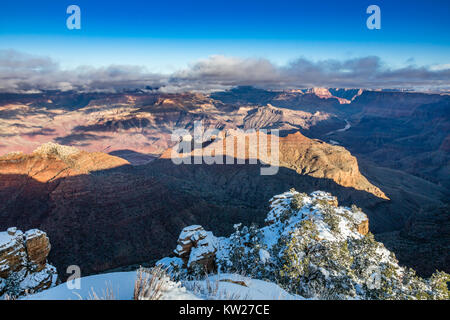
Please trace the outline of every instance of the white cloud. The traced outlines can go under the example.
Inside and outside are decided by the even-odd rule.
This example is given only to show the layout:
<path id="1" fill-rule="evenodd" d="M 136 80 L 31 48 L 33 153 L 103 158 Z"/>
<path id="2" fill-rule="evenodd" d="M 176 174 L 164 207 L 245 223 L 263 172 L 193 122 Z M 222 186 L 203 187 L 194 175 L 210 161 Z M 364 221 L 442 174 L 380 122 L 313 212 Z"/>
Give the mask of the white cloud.
<path id="1" fill-rule="evenodd" d="M 151 87 L 161 87 L 163 91 L 175 92 L 193 90 L 209 91 L 219 90 L 238 85 L 251 85 L 268 88 L 328 87 L 403 88 L 417 88 L 450 89 L 450 64 L 417 67 L 413 66 L 396 69 L 387 67 L 379 57 L 373 56 L 344 60 L 330 60 L 312 61 L 305 59 L 298 59 L 284 66 L 278 66 L 266 59 L 246 59 L 216 55 L 196 62 L 185 69 L 166 75 L 149 72 L 144 66 L 114 65 L 98 68 L 90 66 L 83 66 L 70 70 L 62 70 L 58 64 L 48 57 L 38 57 L 11 50 L 2 50 L 0 54 L 0 90 L 17 92 L 54 89 L 63 90 L 110 90 Z"/>

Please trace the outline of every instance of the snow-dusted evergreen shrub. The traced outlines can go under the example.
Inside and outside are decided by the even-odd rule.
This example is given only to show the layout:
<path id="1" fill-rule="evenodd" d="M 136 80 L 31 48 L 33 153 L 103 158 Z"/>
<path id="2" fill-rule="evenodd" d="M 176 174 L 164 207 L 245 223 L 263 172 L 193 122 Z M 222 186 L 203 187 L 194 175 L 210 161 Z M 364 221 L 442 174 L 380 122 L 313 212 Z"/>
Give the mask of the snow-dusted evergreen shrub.
<path id="1" fill-rule="evenodd" d="M 250 275 L 255 278 L 264 279 L 267 275 L 265 265 L 268 254 L 266 245 L 263 240 L 263 235 L 261 230 L 257 226 L 253 224 L 249 227 L 238 224 L 234 226 L 235 232 L 231 235 L 226 256 L 218 256 L 216 262 L 220 270 L 227 270 L 227 272 L 236 273 L 242 273 Z"/>
<path id="2" fill-rule="evenodd" d="M 367 217 L 356 205 L 351 208 L 337 206 L 336 198 L 325 192 L 317 191 L 307 195 L 292 190 L 274 197 L 269 201 L 271 209 L 266 219 L 267 226 L 259 229 L 255 226 L 248 227 L 236 226 L 235 231 L 229 238 L 215 238 L 216 247 L 215 260 L 218 272 L 245 274 L 254 278 L 276 282 L 289 292 L 308 298 L 331 299 L 449 299 L 449 291 L 447 286 L 450 276 L 443 272 L 437 272 L 429 279 L 423 279 L 417 276 L 413 270 L 399 266 L 394 254 L 385 248 L 383 244 L 376 241 L 371 233 L 367 233 Z M 188 273 L 193 271 L 183 270 Z"/>

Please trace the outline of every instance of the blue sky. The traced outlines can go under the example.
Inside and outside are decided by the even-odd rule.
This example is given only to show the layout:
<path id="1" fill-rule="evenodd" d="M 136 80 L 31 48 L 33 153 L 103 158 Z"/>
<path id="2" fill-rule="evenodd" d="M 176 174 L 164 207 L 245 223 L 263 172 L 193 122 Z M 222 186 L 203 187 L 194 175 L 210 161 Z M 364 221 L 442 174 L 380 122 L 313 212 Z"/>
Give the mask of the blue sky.
<path id="1" fill-rule="evenodd" d="M 220 55 L 247 58 L 265 58 L 280 66 L 300 57 L 311 60 L 344 59 L 375 55 L 394 68 L 408 64 L 425 65 L 450 64 L 450 1 L 429 0 L 423 1 L 390 0 L 352 1 L 345 0 L 297 1 L 233 0 L 221 1 L 176 1 L 172 0 L 160 1 L 94 1 L 90 0 L 54 1 L 17 1 L 2 1 L 0 5 L 0 49 L 11 49 L 54 58 L 64 69 L 81 65 L 104 66 L 112 64 L 130 64 L 147 66 L 152 72 L 169 73 L 212 55 Z M 66 9 L 72 3 L 82 8 L 82 30 L 67 30 L 66 25 Z M 377 4 L 381 9 L 382 30 L 367 30 L 365 9 L 371 4 Z"/>

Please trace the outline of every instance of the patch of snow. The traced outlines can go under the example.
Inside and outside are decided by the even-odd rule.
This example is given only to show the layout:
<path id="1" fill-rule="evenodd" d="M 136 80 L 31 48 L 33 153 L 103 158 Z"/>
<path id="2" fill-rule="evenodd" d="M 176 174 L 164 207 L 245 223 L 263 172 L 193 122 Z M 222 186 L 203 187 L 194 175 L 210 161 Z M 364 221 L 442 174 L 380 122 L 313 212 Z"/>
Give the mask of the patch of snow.
<path id="1" fill-rule="evenodd" d="M 274 283 L 250 278 L 235 274 L 221 274 L 209 276 L 205 280 L 185 281 L 184 286 L 179 282 L 171 281 L 167 281 L 162 292 L 162 300 L 232 299 L 241 300 L 276 300 L 280 299 L 287 300 L 292 300 L 305 299 L 297 295 L 290 294 Z M 102 274 L 84 277 L 80 279 L 80 289 L 69 289 L 66 282 L 45 291 L 27 296 L 22 298 L 24 300 L 70 300 L 91 299 L 94 293 L 100 297 L 109 289 L 114 293 L 114 298 L 118 300 L 131 300 L 133 296 L 135 282 L 137 273 L 133 272 L 121 272 Z"/>
<path id="2" fill-rule="evenodd" d="M 49 142 L 44 144 L 37 148 L 34 152 L 35 153 L 48 156 L 49 155 L 56 155 L 60 157 L 68 157 L 80 153 L 80 150 L 74 147 L 66 146 L 57 144 L 52 142 Z"/>
<path id="3" fill-rule="evenodd" d="M 209 275 L 205 280 L 187 281 L 186 286 L 204 299 L 211 300 L 294 300 L 305 300 L 301 296 L 290 294 L 276 284 L 274 283 L 262 280 L 254 279 L 236 274 L 224 274 Z"/>
<path id="4" fill-rule="evenodd" d="M 198 231 L 204 230 L 203 229 L 203 227 L 199 225 L 190 225 L 192 226 L 185 227 L 181 232 L 179 236 L 179 239 L 187 239 L 192 237 L 192 235 Z"/>
<path id="5" fill-rule="evenodd" d="M 12 242 L 14 238 L 14 236 L 9 235 L 8 232 L 0 232 L 0 248 L 4 248 Z"/>
<path id="6" fill-rule="evenodd" d="M 20 287 L 24 290 L 37 287 L 38 285 L 47 279 L 49 279 L 51 284 L 50 286 L 54 286 L 56 284 L 57 278 L 56 268 L 52 266 L 47 264 L 45 268 L 39 272 L 29 273 L 26 276 L 20 283 Z"/>
<path id="7" fill-rule="evenodd" d="M 155 263 L 156 266 L 161 265 L 166 271 L 170 273 L 171 272 L 175 269 L 181 269 L 183 266 L 183 261 L 181 258 L 175 257 L 166 257 L 159 260 Z"/>
<path id="8" fill-rule="evenodd" d="M 107 290 L 111 290 L 114 294 L 114 298 L 118 300 L 133 300 L 134 286 L 137 275 L 136 271 L 130 272 L 119 272 L 95 275 L 80 278 L 80 289 L 72 289 L 68 287 L 67 282 L 39 293 L 34 294 L 21 298 L 25 300 L 69 300 L 92 299 L 94 293 L 101 298 Z M 162 294 L 161 300 L 194 300 L 198 299 L 195 295 L 189 292 L 178 283 L 169 280 L 165 285 Z"/>
<path id="9" fill-rule="evenodd" d="M 259 251 L 259 257 L 262 263 L 265 264 L 269 261 L 270 261 L 271 257 L 269 252 L 267 250 L 261 249 Z"/>
<path id="10" fill-rule="evenodd" d="M 349 211 L 349 212 L 352 216 L 354 220 L 358 223 L 360 223 L 366 220 L 368 220 L 367 215 L 360 211 L 355 212 Z"/>
<path id="11" fill-rule="evenodd" d="M 8 232 L 11 228 L 4 232 L 0 232 L 0 249 L 4 250 L 11 247 L 15 246 L 22 240 L 23 232 L 19 230 L 15 229 L 14 235 L 12 235 Z"/>
<path id="12" fill-rule="evenodd" d="M 29 240 L 35 238 L 39 236 L 46 235 L 46 233 L 40 230 L 36 229 L 32 229 L 25 232 L 25 234 L 26 240 Z"/>
<path id="13" fill-rule="evenodd" d="M 198 239 L 197 245 L 196 247 L 192 247 L 189 258 L 188 265 L 190 267 L 191 263 L 197 261 L 206 255 L 215 252 L 217 249 L 217 241 L 216 237 L 211 233 L 213 232 L 207 232 L 205 231 L 203 235 L 205 237 L 199 240 Z"/>

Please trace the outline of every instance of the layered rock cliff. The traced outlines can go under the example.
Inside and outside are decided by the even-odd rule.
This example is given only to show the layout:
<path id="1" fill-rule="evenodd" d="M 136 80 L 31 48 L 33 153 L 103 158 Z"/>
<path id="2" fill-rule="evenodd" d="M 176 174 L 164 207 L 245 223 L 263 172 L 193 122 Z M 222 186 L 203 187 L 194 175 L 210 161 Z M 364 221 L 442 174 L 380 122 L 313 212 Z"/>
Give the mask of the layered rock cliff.
<path id="1" fill-rule="evenodd" d="M 389 199 L 380 189 L 372 184 L 360 173 L 357 160 L 343 147 L 331 145 L 316 139 L 310 139 L 298 132 L 282 137 L 273 137 L 260 131 L 246 132 L 235 130 L 227 130 L 225 134 L 219 137 L 202 149 L 194 149 L 186 153 L 182 148 L 179 154 L 181 144 L 163 153 L 161 158 L 166 159 L 189 157 L 215 157 L 215 161 L 222 156 L 243 160 L 257 160 L 267 164 L 291 169 L 300 174 L 322 179 L 329 179 L 344 187 L 349 187 L 370 193 L 381 199 Z"/>
<path id="2" fill-rule="evenodd" d="M 47 257 L 51 248 L 49 240 L 45 232 L 35 229 L 30 230 L 24 233 L 16 228 L 10 228 L 5 232 L 0 232 L 0 296 L 15 297 L 30 293 L 38 292 L 53 286 L 57 283 L 57 277 L 56 268 L 47 263 Z"/>

